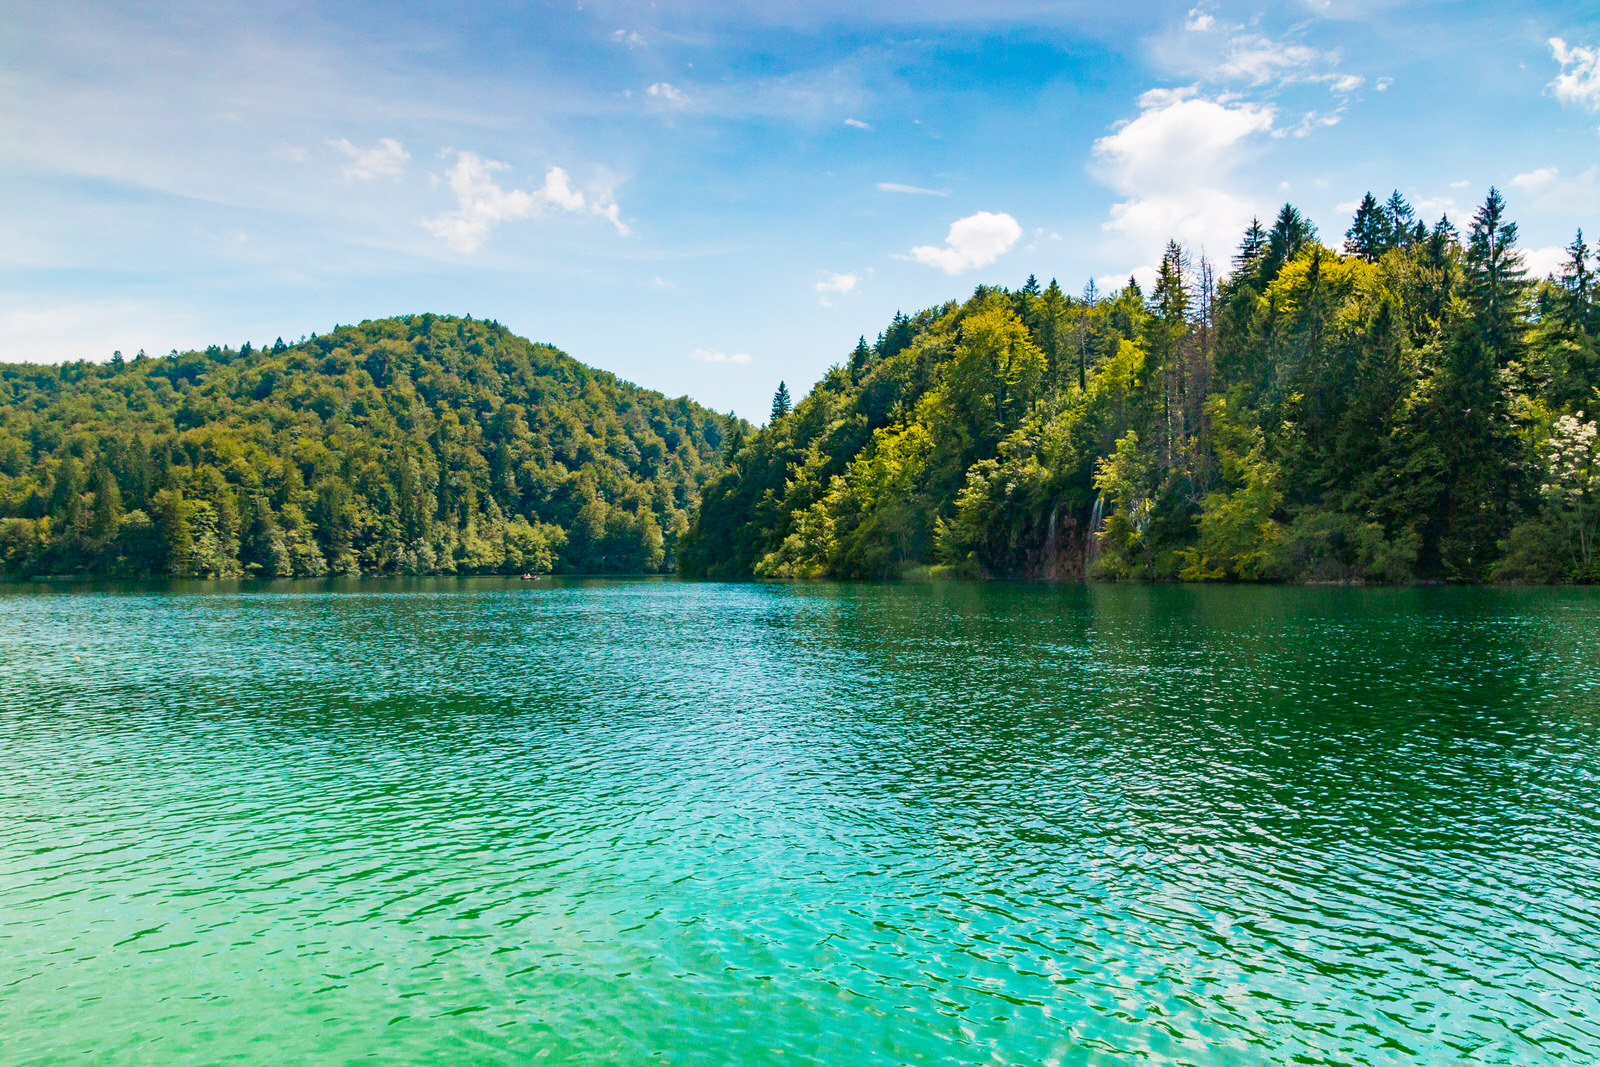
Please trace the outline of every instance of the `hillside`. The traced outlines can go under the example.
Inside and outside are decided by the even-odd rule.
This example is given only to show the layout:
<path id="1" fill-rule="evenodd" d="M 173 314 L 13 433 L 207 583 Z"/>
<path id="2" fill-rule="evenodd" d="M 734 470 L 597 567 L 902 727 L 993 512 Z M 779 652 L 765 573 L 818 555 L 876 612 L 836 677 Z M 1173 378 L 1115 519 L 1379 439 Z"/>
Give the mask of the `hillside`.
<path id="1" fill-rule="evenodd" d="M 970 299 L 902 317 L 831 370 L 790 413 L 777 397 L 773 423 L 741 443 L 706 493 L 678 555 L 685 575 L 890 577 L 928 566 L 963 575 L 1273 581 L 1591 581 L 1600 578 L 1600 454 L 1593 415 L 1600 407 L 1600 314 L 1590 253 L 1580 232 L 1554 278 L 1529 280 L 1501 197 L 1493 190 L 1462 235 L 1447 217 L 1425 226 L 1398 192 L 1383 204 L 1368 194 L 1336 252 L 1292 206 L 1246 233 L 1227 276 L 1171 244 L 1149 295 L 1132 280 L 1117 292 L 1067 297 L 1054 282 L 1010 291 L 980 287 Z"/>
<path id="2" fill-rule="evenodd" d="M 657 572 L 673 568 L 676 545 L 716 460 L 728 420 L 684 398 L 671 399 L 584 366 L 551 346 L 529 343 L 495 323 L 417 314 L 347 326 L 292 346 L 226 348 L 100 364 L 0 365 L 0 574 L 10 577 L 49 574 L 222 577 L 376 573 Z"/>

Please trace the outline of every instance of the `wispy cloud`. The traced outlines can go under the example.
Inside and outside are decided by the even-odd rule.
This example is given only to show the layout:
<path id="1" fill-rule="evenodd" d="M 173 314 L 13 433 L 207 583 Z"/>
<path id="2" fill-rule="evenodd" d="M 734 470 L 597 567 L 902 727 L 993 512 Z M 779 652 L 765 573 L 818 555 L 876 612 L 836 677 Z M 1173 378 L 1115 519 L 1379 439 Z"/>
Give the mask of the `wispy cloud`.
<path id="1" fill-rule="evenodd" d="M 867 122 L 853 118 L 846 118 L 843 124 L 855 128 L 869 131 L 874 128 Z"/>
<path id="2" fill-rule="evenodd" d="M 1022 235 L 1021 227 L 1011 215 L 1003 213 L 980 212 L 952 222 L 943 246 L 914 246 L 907 258 L 939 269 L 952 276 L 990 265 L 1014 246 Z"/>
<path id="3" fill-rule="evenodd" d="M 1577 104 L 1592 111 L 1600 111 L 1600 48 L 1569 46 L 1562 38 L 1551 38 L 1548 42 L 1553 56 L 1563 69 L 1547 86 L 1561 102 Z"/>
<path id="4" fill-rule="evenodd" d="M 404 165 L 411 157 L 398 141 L 391 138 L 382 138 L 372 147 L 360 148 L 345 138 L 328 142 L 351 160 L 343 172 L 346 178 L 361 180 L 370 180 L 380 177 L 398 177 L 404 172 Z"/>
<path id="5" fill-rule="evenodd" d="M 567 172 L 561 167 L 550 167 L 540 188 L 535 190 L 505 189 L 496 182 L 494 173 L 510 169 L 508 164 L 484 159 L 473 152 L 459 152 L 446 180 L 459 201 L 456 210 L 424 221 L 423 225 L 459 252 L 470 253 L 482 246 L 492 228 L 502 222 L 539 217 L 552 208 L 574 213 L 585 213 L 605 218 L 625 237 L 630 231 L 621 220 L 619 206 L 607 194 L 588 199 L 582 191 L 572 188 Z"/>
<path id="6" fill-rule="evenodd" d="M 631 50 L 647 46 L 647 41 L 638 32 L 619 29 L 612 34 L 611 39 L 615 42 L 622 44 Z"/>
<path id="7" fill-rule="evenodd" d="M 702 348 L 693 350 L 688 357 L 699 362 L 722 364 L 747 364 L 751 362 L 751 357 L 746 353 L 737 353 L 729 354 L 719 350 Z"/>
<path id="8" fill-rule="evenodd" d="M 852 292 L 860 281 L 855 273 L 839 273 L 829 272 L 824 278 L 816 283 L 815 288 L 820 306 L 833 307 L 838 298 Z"/>
<path id="9" fill-rule="evenodd" d="M 1242 35 L 1232 39 L 1227 55 L 1212 69 L 1213 76 L 1228 80 L 1243 80 L 1257 87 L 1275 81 L 1292 80 L 1305 76 L 1323 57 L 1319 51 L 1308 46 L 1282 43 L 1260 35 Z"/>
<path id="10" fill-rule="evenodd" d="M 1511 181 L 1512 187 L 1530 196 L 1533 210 L 1557 213 L 1569 216 L 1586 214 L 1600 208 L 1600 167 L 1592 166 L 1571 179 L 1563 179 L 1558 168 L 1550 167 L 1516 175 Z"/>
<path id="11" fill-rule="evenodd" d="M 892 182 L 880 182 L 875 185 L 878 190 L 892 193 L 946 197 L 950 195 L 951 189 L 939 190 Z"/>

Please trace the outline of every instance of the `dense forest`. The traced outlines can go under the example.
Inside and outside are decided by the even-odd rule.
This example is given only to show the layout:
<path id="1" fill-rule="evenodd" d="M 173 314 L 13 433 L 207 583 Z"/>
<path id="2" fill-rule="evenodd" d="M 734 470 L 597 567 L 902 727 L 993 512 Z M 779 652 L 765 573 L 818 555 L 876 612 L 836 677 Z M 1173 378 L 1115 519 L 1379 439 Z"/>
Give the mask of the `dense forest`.
<path id="1" fill-rule="evenodd" d="M 11 577 L 70 574 L 228 578 L 374 573 L 654 572 L 666 570 L 730 426 L 742 433 L 745 424 L 590 369 L 549 346 L 529 343 L 492 322 L 418 314 L 348 326 L 294 345 L 211 347 L 202 352 L 45 366 L 0 364 L 0 574 Z"/>
<path id="2" fill-rule="evenodd" d="M 1170 244 L 1148 294 L 1132 279 L 1118 291 L 1071 296 L 1031 279 L 1018 291 L 980 287 L 970 299 L 895 318 L 872 345 L 864 339 L 795 406 L 782 388 L 768 426 L 736 441 L 678 549 L 680 569 L 690 576 L 890 577 L 918 571 L 980 576 L 1133 578 L 1196 581 L 1592 581 L 1600 577 L 1600 449 L 1593 415 L 1600 411 L 1600 315 L 1591 256 L 1580 231 L 1554 277 L 1529 279 L 1501 195 L 1493 189 L 1461 233 L 1448 217 L 1425 225 L 1402 196 L 1364 197 L 1339 250 L 1328 247 L 1296 208 L 1285 206 L 1270 227 L 1252 223 L 1226 273 Z"/>

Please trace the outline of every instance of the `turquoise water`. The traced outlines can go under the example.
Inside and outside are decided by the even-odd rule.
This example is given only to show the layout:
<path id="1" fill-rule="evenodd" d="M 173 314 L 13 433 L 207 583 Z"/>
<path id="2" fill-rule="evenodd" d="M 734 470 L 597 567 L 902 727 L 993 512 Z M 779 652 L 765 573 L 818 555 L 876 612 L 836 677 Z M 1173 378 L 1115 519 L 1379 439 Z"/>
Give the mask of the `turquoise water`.
<path id="1" fill-rule="evenodd" d="M 480 581 L 0 591 L 0 1062 L 31 1063 L 1172 1064 L 1596 1063 L 1600 1047 L 1600 594 L 1578 591 L 1218 589 L 967 585 L 842 586 Z"/>

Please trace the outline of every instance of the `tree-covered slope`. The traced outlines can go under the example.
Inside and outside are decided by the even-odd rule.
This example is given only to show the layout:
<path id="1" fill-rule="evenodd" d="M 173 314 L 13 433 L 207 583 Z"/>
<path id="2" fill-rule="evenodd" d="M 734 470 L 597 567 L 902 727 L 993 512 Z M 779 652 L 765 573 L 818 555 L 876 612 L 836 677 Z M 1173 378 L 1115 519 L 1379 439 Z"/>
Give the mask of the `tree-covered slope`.
<path id="1" fill-rule="evenodd" d="M 226 348 L 104 364 L 0 365 L 0 573 L 13 577 L 40 574 L 164 574 L 207 577 L 312 575 L 327 573 L 655 572 L 672 568 L 676 544 L 716 459 L 729 420 L 683 398 L 669 399 L 578 363 L 554 348 L 520 339 L 496 323 L 418 314 L 348 326 L 292 346 Z"/>
<path id="2" fill-rule="evenodd" d="M 1556 277 L 1529 281 L 1500 195 L 1493 190 L 1462 236 L 1447 218 L 1423 226 L 1401 196 L 1364 200 L 1339 252 L 1324 245 L 1297 210 L 1287 205 L 1270 229 L 1252 224 L 1225 279 L 1170 244 L 1153 288 L 1066 296 L 1055 283 L 1012 291 L 980 287 L 969 300 L 901 317 L 824 377 L 803 400 L 732 450 L 678 550 L 686 575 L 890 577 L 922 565 L 973 575 L 1133 577 L 1192 580 L 1594 580 L 1600 577 L 1600 452 L 1594 415 L 1600 408 L 1600 312 L 1589 253 L 1580 233 Z"/>

